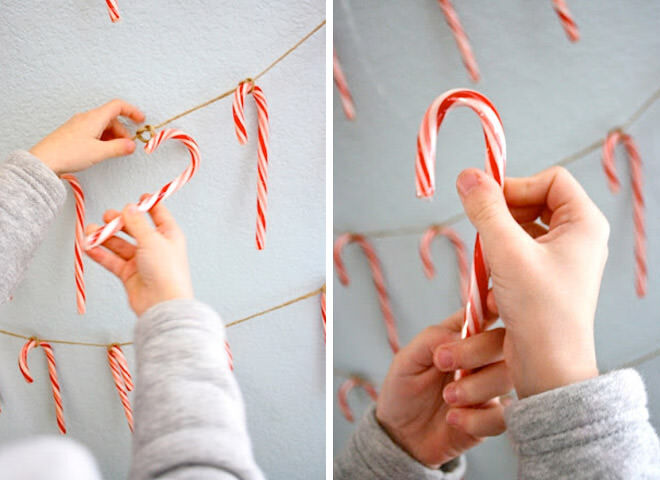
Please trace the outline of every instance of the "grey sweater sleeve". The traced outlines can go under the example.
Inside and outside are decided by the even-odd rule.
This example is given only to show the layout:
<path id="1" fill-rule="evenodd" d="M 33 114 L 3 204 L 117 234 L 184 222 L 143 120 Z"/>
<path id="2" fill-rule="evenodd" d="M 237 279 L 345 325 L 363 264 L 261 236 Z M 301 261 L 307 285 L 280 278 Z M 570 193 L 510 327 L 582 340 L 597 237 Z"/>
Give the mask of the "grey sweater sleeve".
<path id="1" fill-rule="evenodd" d="M 508 430 L 519 459 L 519 478 L 524 479 L 655 479 L 660 478 L 660 448 L 658 438 L 650 423 L 646 403 L 646 394 L 641 377 L 632 369 L 613 372 L 587 381 L 542 393 L 513 403 L 505 411 Z"/>
<path id="2" fill-rule="evenodd" d="M 36 157 L 25 151 L 17 151 L 10 154 L 8 161 L 0 166 L 0 263 L 3 273 L 0 277 L 0 303 L 6 302 L 23 275 L 29 261 L 44 237 L 47 228 L 52 222 L 65 200 L 66 190 L 61 180 Z"/>
<path id="3" fill-rule="evenodd" d="M 137 378 L 134 401 L 135 417 L 135 431 L 133 439 L 133 455 L 130 478 L 134 480 L 152 479 L 249 480 L 260 480 L 264 478 L 254 459 L 247 430 L 243 402 L 238 385 L 230 369 L 224 346 L 225 328 L 217 314 L 204 304 L 193 300 L 173 300 L 156 305 L 143 314 L 138 321 L 135 330 L 135 343 L 137 362 Z"/>
<path id="4" fill-rule="evenodd" d="M 393 442 L 377 421 L 375 415 L 375 405 L 372 405 L 362 419 L 344 451 L 334 461 L 334 480 L 347 480 L 351 479 L 368 480 L 459 480 L 463 478 L 466 468 L 466 462 L 463 456 L 444 466 L 442 470 L 431 469 L 416 461 Z"/>

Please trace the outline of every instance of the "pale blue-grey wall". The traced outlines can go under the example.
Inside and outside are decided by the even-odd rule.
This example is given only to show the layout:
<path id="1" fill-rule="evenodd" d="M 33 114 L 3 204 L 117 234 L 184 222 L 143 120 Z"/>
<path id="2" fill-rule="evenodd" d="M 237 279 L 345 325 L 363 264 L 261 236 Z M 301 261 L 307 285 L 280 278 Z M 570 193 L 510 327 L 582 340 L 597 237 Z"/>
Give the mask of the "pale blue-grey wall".
<path id="1" fill-rule="evenodd" d="M 148 122 L 156 123 L 235 86 L 238 81 L 261 70 L 325 18 L 325 1 L 279 2 L 188 0 L 118 1 L 123 22 L 111 25 L 103 0 L 65 0 L 54 2 L 13 1 L 3 2 L 0 23 L 0 83 L 3 88 L 0 150 L 3 156 L 16 148 L 28 148 L 74 113 L 119 96 L 145 110 Z M 256 181 L 256 113 L 250 97 L 247 106 L 250 142 L 240 147 L 233 131 L 230 97 L 172 124 L 191 134 L 201 146 L 202 162 L 198 175 L 166 203 L 186 232 L 196 296 L 217 309 L 227 323 L 320 287 L 324 281 L 325 177 L 325 32 L 324 28 L 259 81 L 270 105 L 271 143 L 267 248 L 261 253 L 254 248 Z M 228 330 L 233 349 L 237 376 L 246 401 L 249 426 L 258 462 L 270 478 L 322 478 L 325 449 L 324 348 L 317 296 Z M 10 304 L 0 307 L 0 328 L 42 337 L 101 342 L 131 339 L 134 318 L 118 280 L 87 260 L 88 314 L 76 315 L 73 273 L 74 204 L 71 194 Z M 91 447 L 107 479 L 125 478 L 130 456 L 130 437 L 102 349 L 55 345 L 69 436 Z M 142 152 L 101 164 L 79 175 L 88 199 L 88 221 L 99 222 L 105 208 L 118 208 L 176 176 L 189 161 L 182 146 L 165 145 L 151 157 Z M 5 443 L 37 433 L 57 433 L 43 354 L 38 349 L 29 358 L 36 382 L 28 386 L 15 365 L 22 341 L 0 335 L 0 441 Z M 133 348 L 126 348 L 129 363 L 133 364 Z"/>
<path id="2" fill-rule="evenodd" d="M 449 88 L 473 86 L 464 69 L 452 36 L 436 0 L 418 0 L 413 2 L 336 0 L 335 4 L 334 44 L 342 63 L 356 103 L 357 120 L 345 121 L 337 93 L 334 99 L 334 232 L 369 231 L 407 227 L 423 231 L 424 227 L 448 218 L 462 210 L 454 187 L 456 175 L 465 167 L 483 165 L 484 145 L 477 117 L 465 108 L 451 112 L 438 135 L 437 190 L 433 202 L 418 201 L 414 189 L 415 139 L 421 116 L 434 98 Z M 527 2 L 510 0 L 495 2 L 468 0 L 454 4 L 471 42 L 484 79 L 475 87 L 489 96 L 502 116 L 507 138 L 509 176 L 533 174 L 603 137 L 610 128 L 622 122 L 660 86 L 660 38 L 657 33 L 660 3 L 638 0 L 629 2 L 573 0 L 568 2 L 583 36 L 576 45 L 567 40 L 549 1 Z M 643 160 L 647 211 L 649 286 L 645 300 L 636 298 L 633 285 L 633 226 L 628 164 L 621 158 L 616 162 L 622 177 L 622 191 L 615 197 L 608 191 L 598 152 L 590 153 L 568 167 L 604 212 L 611 224 L 610 252 L 597 313 L 596 334 L 599 364 L 605 371 L 654 351 L 660 344 L 660 321 L 656 307 L 660 298 L 659 196 L 660 174 L 660 136 L 655 133 L 660 117 L 660 106 L 655 105 L 628 130 L 637 139 Z M 449 242 L 440 240 L 433 245 L 433 256 L 440 273 L 433 282 L 424 278 L 417 250 L 420 233 L 373 239 L 382 260 L 402 341 L 407 342 L 426 325 L 437 322 L 460 306 L 456 264 Z M 348 247 L 344 257 L 352 282 L 347 289 L 334 280 L 335 367 L 337 372 L 360 371 L 380 385 L 391 359 L 378 305 L 365 260 L 357 247 Z M 487 442 L 469 453 L 469 478 L 515 478 L 515 462 L 505 436 Z M 660 381 L 655 360 L 640 367 L 650 388 L 652 421 L 660 428 Z M 353 428 L 340 414 L 335 399 L 335 454 L 342 448 Z M 475 229 L 464 219 L 455 226 L 471 250 Z M 349 400 L 358 415 L 369 403 L 365 394 L 354 392 Z M 338 372 L 334 379 L 335 393 L 343 378 Z"/>

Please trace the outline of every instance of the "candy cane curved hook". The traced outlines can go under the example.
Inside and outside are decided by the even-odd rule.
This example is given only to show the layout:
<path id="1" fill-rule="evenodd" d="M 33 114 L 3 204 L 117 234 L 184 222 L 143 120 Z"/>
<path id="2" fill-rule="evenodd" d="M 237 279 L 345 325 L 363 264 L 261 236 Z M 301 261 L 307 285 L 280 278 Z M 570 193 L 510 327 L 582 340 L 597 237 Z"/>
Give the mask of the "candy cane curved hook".
<path id="1" fill-rule="evenodd" d="M 134 431 L 133 417 L 131 404 L 127 392 L 132 391 L 134 387 L 131 375 L 129 371 L 127 362 L 120 346 L 116 344 L 108 346 L 107 355 L 110 369 L 127 421 L 130 431 Z"/>
<path id="2" fill-rule="evenodd" d="M 437 133 L 447 112 L 457 106 L 466 106 L 475 111 L 480 118 L 486 143 L 486 170 L 502 188 L 504 179 L 506 163 L 506 144 L 503 127 L 498 113 L 488 98 L 476 91 L 465 89 L 455 89 L 447 92 L 436 98 L 427 110 L 422 120 L 417 140 L 416 173 L 416 187 L 418 197 L 431 197 L 435 190 L 435 177 L 434 173 Z M 475 241 L 474 255 L 468 284 L 463 336 L 469 336 L 481 331 L 485 315 L 486 298 L 488 289 L 489 270 L 483 255 L 479 234 L 477 233 Z"/>
<path id="3" fill-rule="evenodd" d="M 377 400 L 377 392 L 374 386 L 368 381 L 357 376 L 353 376 L 343 382 L 338 391 L 338 402 L 341 410 L 346 419 L 350 422 L 354 421 L 353 415 L 347 400 L 347 396 L 350 391 L 356 387 L 360 387 L 364 389 L 369 396 L 375 401 Z"/>
<path id="4" fill-rule="evenodd" d="M 553 7 L 558 16 L 568 38 L 572 42 L 577 42 L 580 37 L 579 31 L 570 11 L 567 6 L 565 0 L 552 0 Z"/>
<path id="5" fill-rule="evenodd" d="M 454 247 L 455 252 L 459 269 L 460 287 L 460 292 L 463 303 L 467 297 L 468 269 L 468 263 L 465 245 L 456 231 L 448 227 L 436 226 L 430 226 L 421 238 L 419 250 L 425 274 L 431 280 L 435 274 L 435 269 L 431 257 L 430 247 L 433 240 L 438 236 L 444 236 L 448 238 Z"/>
<path id="6" fill-rule="evenodd" d="M 470 44 L 466 34 L 450 0 L 438 0 L 440 6 L 445 17 L 447 23 L 451 30 L 458 48 L 465 67 L 469 74 L 472 81 L 476 83 L 480 78 L 479 68 L 475 58 Z"/>
<path id="7" fill-rule="evenodd" d="M 145 145 L 145 151 L 149 154 L 153 153 L 162 143 L 170 139 L 178 140 L 187 148 L 190 155 L 191 162 L 181 174 L 158 191 L 144 196 L 137 204 L 137 209 L 144 213 L 150 210 L 154 205 L 167 198 L 184 186 L 198 170 L 200 159 L 199 147 L 193 138 L 178 129 L 164 129 L 155 134 Z M 101 244 L 120 230 L 124 226 L 122 216 L 118 216 L 110 222 L 95 231 L 86 237 L 85 245 L 85 249 L 89 250 Z"/>
<path id="8" fill-rule="evenodd" d="M 117 4 L 115 0 L 106 0 L 106 4 L 108 9 L 108 13 L 112 23 L 116 23 L 120 21 L 121 18 L 119 12 Z"/>
<path id="9" fill-rule="evenodd" d="M 69 174 L 64 174 L 60 178 L 68 182 L 74 194 L 76 215 L 74 250 L 74 272 L 76 288 L 76 296 L 78 313 L 83 315 L 86 311 L 86 295 L 84 277 L 83 248 L 85 237 L 84 229 L 85 215 L 85 199 L 83 191 L 79 181 L 76 176 Z"/>
<path id="10" fill-rule="evenodd" d="M 400 347 L 396 326 L 396 322 L 393 314 L 388 295 L 380 262 L 374 249 L 370 242 L 362 235 L 347 233 L 337 237 L 334 246 L 334 261 L 337 273 L 342 284 L 346 286 L 350 283 L 341 255 L 344 246 L 350 243 L 357 243 L 361 248 L 367 258 L 372 275 L 373 282 L 377 291 L 380 307 L 384 318 L 384 322 L 387 330 L 388 341 L 393 352 L 397 353 Z"/>
<path id="11" fill-rule="evenodd" d="M 257 187 L 257 213 L 256 232 L 255 236 L 257 249 L 261 250 L 265 248 L 266 222 L 267 198 L 268 193 L 267 182 L 269 135 L 269 120 L 268 109 L 264 93 L 260 87 L 254 84 L 253 80 L 249 79 L 240 83 L 234 94 L 232 109 L 235 126 L 235 131 L 238 140 L 241 145 L 247 144 L 247 134 L 244 110 L 245 101 L 247 94 L 251 93 L 256 103 L 258 119 L 258 164 Z"/>
<path id="12" fill-rule="evenodd" d="M 32 338 L 23 346 L 19 355 L 18 364 L 21 372 L 28 383 L 32 383 L 33 379 L 30 373 L 27 361 L 27 357 L 30 350 L 36 347 L 42 347 L 46 356 L 48 367 L 49 377 L 54 401 L 57 425 L 59 430 L 62 434 L 66 434 L 66 429 L 63 412 L 62 398 L 61 396 L 54 355 L 52 347 L 49 343 L 40 341 L 34 338 Z"/>
<path id="13" fill-rule="evenodd" d="M 635 236 L 635 245 L 634 249 L 635 261 L 635 282 L 636 292 L 639 298 L 645 297 L 647 287 L 646 238 L 645 226 L 642 167 L 641 157 L 632 136 L 617 130 L 609 133 L 603 145 L 602 154 L 603 158 L 602 162 L 610 190 L 616 194 L 620 188 L 620 183 L 617 175 L 615 163 L 615 148 L 618 143 L 622 143 L 626 150 L 630 164 L 633 201 L 633 216 Z"/>
<path id="14" fill-rule="evenodd" d="M 339 94 L 345 116 L 349 120 L 353 120 L 355 117 L 355 105 L 345 76 L 337 55 L 333 48 L 333 78 Z"/>

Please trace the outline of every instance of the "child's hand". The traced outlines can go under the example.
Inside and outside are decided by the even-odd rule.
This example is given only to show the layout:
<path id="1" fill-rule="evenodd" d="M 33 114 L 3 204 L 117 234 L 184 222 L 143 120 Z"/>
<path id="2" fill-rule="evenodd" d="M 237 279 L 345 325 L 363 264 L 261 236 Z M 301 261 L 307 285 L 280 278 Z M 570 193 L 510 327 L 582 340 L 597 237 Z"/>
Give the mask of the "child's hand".
<path id="1" fill-rule="evenodd" d="M 131 154 L 135 149 L 135 142 L 131 140 L 131 135 L 118 119 L 119 115 L 126 117 L 137 123 L 143 122 L 145 118 L 144 114 L 137 108 L 121 100 L 113 100 L 102 106 L 84 113 L 78 113 L 32 148 L 30 152 L 38 158 L 58 175 L 83 170 L 108 158 Z"/>
<path id="2" fill-rule="evenodd" d="M 493 179 L 478 169 L 465 170 L 458 176 L 457 187 L 468 216 L 479 232 L 485 256 L 492 271 L 493 288 L 487 302 L 490 312 L 498 311 L 506 326 L 504 353 L 518 394 L 521 398 L 597 376 L 593 324 L 601 279 L 608 252 L 607 245 L 609 226 L 605 218 L 574 178 L 564 168 L 554 167 L 529 178 L 510 178 L 505 181 L 504 196 Z M 539 217 L 547 227 L 534 222 Z"/>
<path id="3" fill-rule="evenodd" d="M 124 283 L 130 306 L 138 316 L 154 305 L 168 300 L 193 297 L 184 236 L 170 213 L 163 204 L 159 203 L 151 209 L 149 213 L 154 224 L 155 229 L 145 215 L 135 209 L 135 205 L 129 205 L 120 213 L 111 209 L 105 212 L 102 219 L 107 223 L 119 215 L 123 216 L 125 225 L 122 230 L 137 241 L 137 246 L 115 235 L 101 245 L 86 252 L 89 256 L 119 278 Z M 98 229 L 98 225 L 89 225 L 86 230 L 88 234 Z"/>
<path id="4" fill-rule="evenodd" d="M 484 332 L 461 341 L 460 335 L 464 313 L 461 309 L 439 325 L 428 327 L 409 344 L 398 352 L 393 361 L 378 397 L 376 417 L 393 441 L 419 462 L 434 468 L 456 457 L 482 441 L 483 437 L 499 435 L 505 430 L 502 406 L 497 397 L 512 391 L 512 383 L 503 358 L 503 344 L 504 332 L 501 328 Z M 480 369 L 454 382 L 454 369 Z"/>

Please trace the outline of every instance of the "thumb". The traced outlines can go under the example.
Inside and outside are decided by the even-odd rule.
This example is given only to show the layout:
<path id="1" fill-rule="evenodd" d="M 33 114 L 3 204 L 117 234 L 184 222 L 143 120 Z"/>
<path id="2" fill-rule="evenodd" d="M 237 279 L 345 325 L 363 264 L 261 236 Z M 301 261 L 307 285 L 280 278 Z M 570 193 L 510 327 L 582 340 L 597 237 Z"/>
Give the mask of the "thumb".
<path id="1" fill-rule="evenodd" d="M 494 179 L 479 169 L 472 168 L 462 171 L 459 175 L 457 181 L 457 189 L 467 216 L 480 234 L 487 257 L 494 261 L 501 246 L 506 246 L 505 251 L 510 252 L 513 247 L 525 239 L 524 232 L 512 216 L 509 210 L 501 188 Z"/>
<path id="2" fill-rule="evenodd" d="M 141 245 L 156 231 L 143 213 L 138 210 L 136 205 L 132 204 L 125 207 L 122 213 L 124 224 L 124 228 L 128 234 L 135 238 L 138 244 Z"/>
<path id="3" fill-rule="evenodd" d="M 98 161 L 101 161 L 110 158 L 132 154 L 136 150 L 136 145 L 134 141 L 126 138 L 117 138 L 119 139 L 98 141 Z"/>

